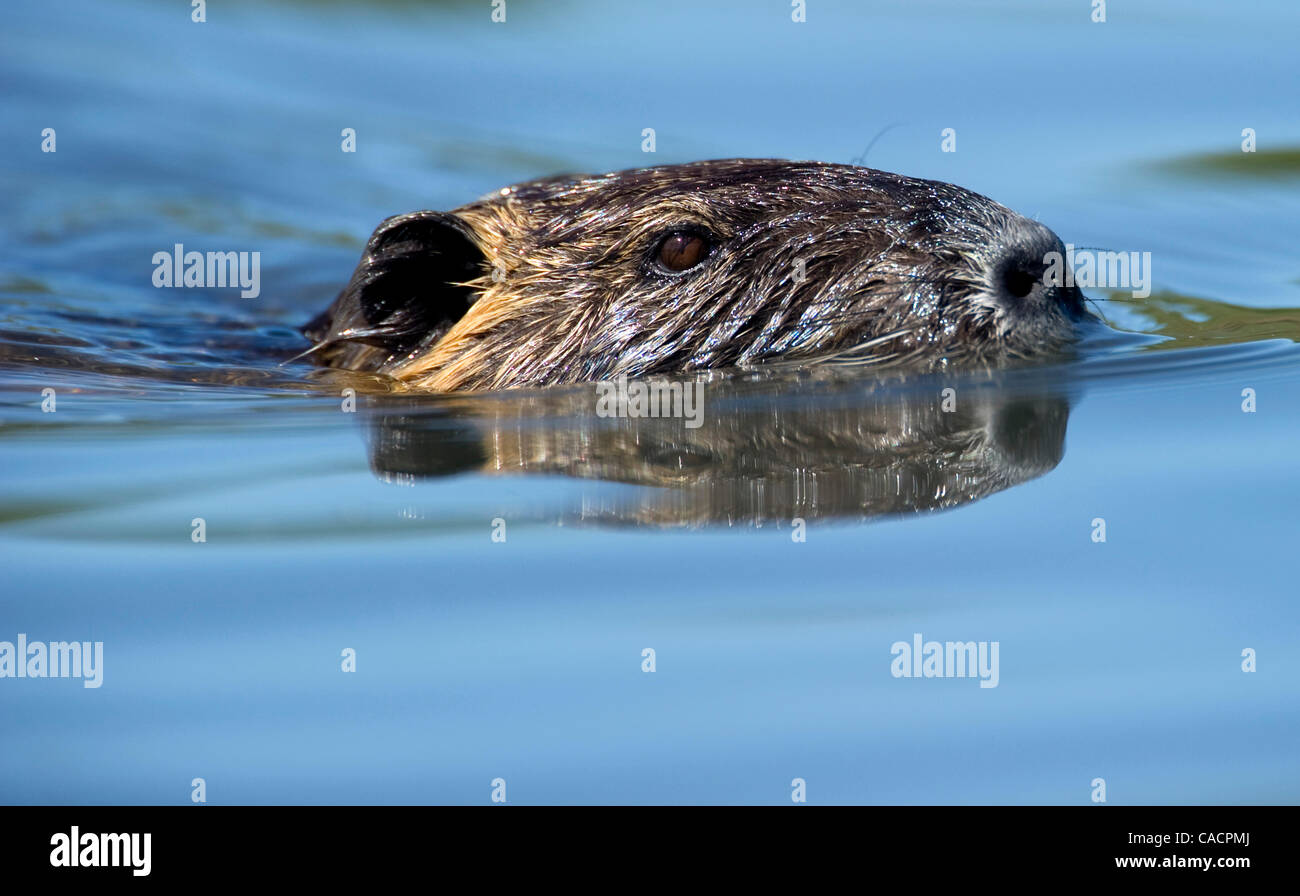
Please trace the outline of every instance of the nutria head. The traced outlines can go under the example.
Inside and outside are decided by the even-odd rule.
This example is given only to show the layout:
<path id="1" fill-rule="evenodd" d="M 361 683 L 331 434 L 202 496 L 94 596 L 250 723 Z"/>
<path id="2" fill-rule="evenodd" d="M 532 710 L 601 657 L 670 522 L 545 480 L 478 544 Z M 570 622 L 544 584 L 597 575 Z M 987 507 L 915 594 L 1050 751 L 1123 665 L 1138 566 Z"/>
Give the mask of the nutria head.
<path id="1" fill-rule="evenodd" d="M 492 389 L 589 381 L 761 364 L 777 361 L 936 365 L 995 362 L 1050 353 L 1068 344 L 1086 313 L 1079 290 L 1045 283 L 1046 255 L 1066 251 L 1054 232 L 979 195 L 949 184 L 843 165 L 765 160 L 720 160 L 588 176 L 557 177 L 509 187 L 451 213 L 417 212 L 388 219 L 372 235 L 352 280 L 332 306 L 304 329 L 325 364 L 390 374 L 412 388 L 442 391 Z"/>

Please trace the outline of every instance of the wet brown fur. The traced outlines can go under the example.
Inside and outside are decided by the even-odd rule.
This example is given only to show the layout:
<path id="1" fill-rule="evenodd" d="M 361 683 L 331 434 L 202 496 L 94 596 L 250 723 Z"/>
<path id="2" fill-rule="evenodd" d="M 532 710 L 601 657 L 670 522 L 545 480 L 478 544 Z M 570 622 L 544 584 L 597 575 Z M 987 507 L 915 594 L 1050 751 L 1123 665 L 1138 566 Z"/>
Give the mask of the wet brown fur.
<path id="1" fill-rule="evenodd" d="M 827 163 L 740 159 L 541 180 L 510 187 L 449 213 L 420 213 L 388 220 L 375 233 L 347 291 L 306 329 L 324 363 L 387 374 L 414 390 L 491 390 L 772 363 L 938 364 L 988 362 L 1051 352 L 1070 342 L 1083 309 L 1078 291 L 1039 286 L 1022 300 L 1007 296 L 998 281 L 1004 256 L 1033 258 L 1064 247 L 1051 231 L 987 199 L 951 184 Z M 717 247 L 699 268 L 676 277 L 655 268 L 652 254 L 663 235 L 684 228 L 711 234 Z M 401 267 L 403 295 L 385 305 L 384 263 Z M 436 253 L 443 230 L 462 243 L 447 250 L 455 265 Z M 406 228 L 423 229 L 418 239 L 406 241 Z M 434 257 L 426 280 L 418 265 Z M 433 313 L 440 301 L 451 310 Z"/>

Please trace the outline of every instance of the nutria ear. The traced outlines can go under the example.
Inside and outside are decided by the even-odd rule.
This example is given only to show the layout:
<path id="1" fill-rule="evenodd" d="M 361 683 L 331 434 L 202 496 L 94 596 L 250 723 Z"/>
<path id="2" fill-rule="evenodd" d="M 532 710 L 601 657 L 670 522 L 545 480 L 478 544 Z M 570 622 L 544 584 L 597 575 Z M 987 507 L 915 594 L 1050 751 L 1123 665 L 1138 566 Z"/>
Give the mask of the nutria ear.
<path id="1" fill-rule="evenodd" d="M 484 273 L 485 256 L 472 239 L 472 227 L 452 213 L 421 211 L 386 219 L 372 235 L 350 281 L 332 305 L 303 328 L 303 333 L 322 347 L 336 343 L 360 343 L 384 349 L 388 355 L 407 352 L 422 342 L 432 343 L 462 317 L 476 298 L 476 290 L 462 284 Z"/>

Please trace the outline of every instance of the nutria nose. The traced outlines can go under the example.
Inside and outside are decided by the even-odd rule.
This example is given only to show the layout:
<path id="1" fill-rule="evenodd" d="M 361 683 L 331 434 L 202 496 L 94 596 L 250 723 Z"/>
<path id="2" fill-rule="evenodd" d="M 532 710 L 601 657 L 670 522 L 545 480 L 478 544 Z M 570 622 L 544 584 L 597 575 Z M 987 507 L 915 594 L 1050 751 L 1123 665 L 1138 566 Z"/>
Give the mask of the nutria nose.
<path id="1" fill-rule="evenodd" d="M 1000 276 L 1000 284 L 1002 289 L 1014 298 L 1026 298 L 1042 279 L 1046 266 L 1032 261 L 1027 257 L 1016 257 L 1003 263 Z"/>
<path id="2" fill-rule="evenodd" d="M 991 273 L 992 283 L 1007 304 L 1013 307 L 1064 305 L 1069 311 L 1082 306 L 1082 297 L 1076 287 L 1066 285 L 1061 276 L 1067 263 L 1065 245 L 1050 229 L 1033 221 L 1021 219 L 1008 228 L 1008 237 L 994 260 Z"/>

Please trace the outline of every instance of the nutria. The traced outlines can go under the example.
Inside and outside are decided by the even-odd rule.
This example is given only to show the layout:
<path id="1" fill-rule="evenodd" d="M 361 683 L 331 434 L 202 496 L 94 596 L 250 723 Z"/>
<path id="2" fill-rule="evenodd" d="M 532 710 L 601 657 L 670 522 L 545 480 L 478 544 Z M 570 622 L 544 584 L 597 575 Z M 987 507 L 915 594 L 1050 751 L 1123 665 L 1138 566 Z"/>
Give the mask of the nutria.
<path id="1" fill-rule="evenodd" d="M 451 212 L 420 211 L 387 219 L 373 233 L 351 280 L 329 309 L 304 327 L 314 358 L 328 365 L 385 374 L 416 390 L 471 391 L 560 384 L 786 362 L 827 362 L 924 366 L 997 362 L 1051 353 L 1069 344 L 1086 313 L 1079 289 L 1047 284 L 1047 253 L 1066 251 L 1054 232 L 964 188 L 860 167 L 813 162 L 737 159 L 645 168 L 594 176 L 557 176 L 509 187 Z"/>

